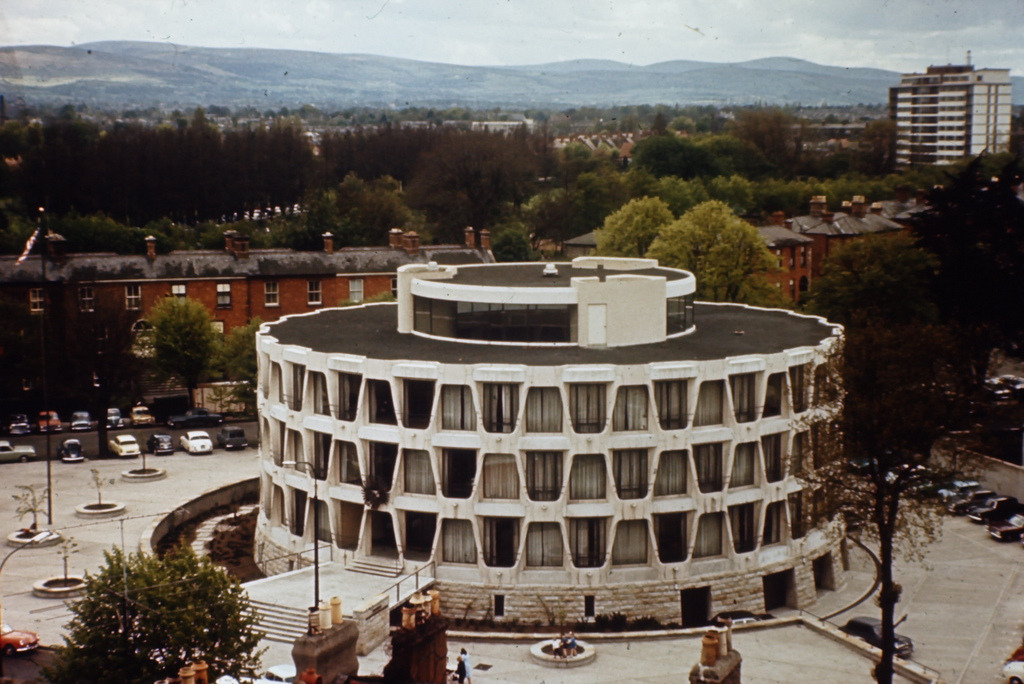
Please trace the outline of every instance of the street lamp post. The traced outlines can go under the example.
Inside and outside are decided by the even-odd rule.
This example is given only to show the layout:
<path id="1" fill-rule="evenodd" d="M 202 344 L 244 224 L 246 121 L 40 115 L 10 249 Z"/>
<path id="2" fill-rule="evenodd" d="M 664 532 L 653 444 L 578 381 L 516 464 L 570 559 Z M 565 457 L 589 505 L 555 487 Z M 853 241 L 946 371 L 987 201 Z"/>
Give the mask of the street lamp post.
<path id="1" fill-rule="evenodd" d="M 313 486 L 314 528 L 313 532 L 314 570 L 314 606 L 318 611 L 320 608 L 319 544 L 320 512 L 318 494 L 318 470 L 315 465 L 309 462 L 301 461 L 292 461 L 284 460 L 281 465 L 294 468 L 307 467 L 309 473 L 313 478 Z"/>
<path id="2" fill-rule="evenodd" d="M 48 530 L 38 533 L 10 551 L 6 555 L 0 562 L 0 577 L 2 577 L 2 571 L 8 560 L 16 553 L 28 547 L 51 539 L 57 533 Z M 2 591 L 0 589 L 0 624 L 3 624 Z M 0 677 L 3 677 L 3 657 L 0 653 Z"/>

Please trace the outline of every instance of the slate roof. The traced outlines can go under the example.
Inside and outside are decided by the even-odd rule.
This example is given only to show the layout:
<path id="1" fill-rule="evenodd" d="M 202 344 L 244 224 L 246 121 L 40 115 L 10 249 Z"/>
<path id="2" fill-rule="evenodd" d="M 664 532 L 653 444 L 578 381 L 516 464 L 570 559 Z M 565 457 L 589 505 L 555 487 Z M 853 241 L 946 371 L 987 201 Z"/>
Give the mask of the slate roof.
<path id="1" fill-rule="evenodd" d="M 802 235 L 782 226 L 769 225 L 758 228 L 758 232 L 769 248 L 777 248 L 798 245 L 804 245 L 813 243 L 812 239 Z"/>
<path id="2" fill-rule="evenodd" d="M 119 255 L 111 253 L 84 253 L 68 254 L 64 263 L 47 262 L 46 267 L 46 281 L 78 282 L 234 278 L 333 276 L 340 273 L 393 273 L 402 265 L 432 261 L 446 265 L 493 263 L 491 253 L 456 245 L 421 246 L 419 256 L 410 256 L 404 249 L 385 247 L 343 248 L 331 254 L 321 251 L 304 252 L 285 249 L 252 249 L 244 259 L 223 250 L 176 251 L 158 256 L 151 261 L 142 255 Z M 15 266 L 16 256 L 0 256 L 0 283 L 11 284 L 41 282 L 39 255 L 29 257 L 21 266 Z"/>
<path id="3" fill-rule="evenodd" d="M 838 212 L 833 215 L 832 221 L 824 221 L 821 216 L 807 215 L 792 217 L 792 231 L 805 235 L 846 236 L 890 232 L 897 232 L 903 230 L 904 226 L 883 216 L 869 213 L 862 218 L 858 218 L 842 212 Z"/>

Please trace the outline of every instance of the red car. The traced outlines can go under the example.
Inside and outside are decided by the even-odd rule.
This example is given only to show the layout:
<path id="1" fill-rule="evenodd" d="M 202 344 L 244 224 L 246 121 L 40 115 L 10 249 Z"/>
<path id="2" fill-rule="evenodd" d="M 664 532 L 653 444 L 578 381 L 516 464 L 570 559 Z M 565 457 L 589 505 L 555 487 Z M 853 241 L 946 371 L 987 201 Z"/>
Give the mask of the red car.
<path id="1" fill-rule="evenodd" d="M 30 652 L 38 648 L 39 644 L 38 635 L 32 632 L 19 630 L 13 630 L 8 624 L 3 624 L 0 628 L 0 650 L 2 650 L 4 656 L 12 656 L 19 653 L 25 653 Z"/>

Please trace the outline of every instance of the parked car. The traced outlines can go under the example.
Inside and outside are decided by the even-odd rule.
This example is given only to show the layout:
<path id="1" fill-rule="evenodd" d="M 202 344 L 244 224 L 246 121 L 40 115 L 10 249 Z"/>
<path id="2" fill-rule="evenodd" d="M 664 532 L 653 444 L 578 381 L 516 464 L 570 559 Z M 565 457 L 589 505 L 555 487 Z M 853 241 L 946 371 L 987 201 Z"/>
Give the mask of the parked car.
<path id="1" fill-rule="evenodd" d="M 974 480 L 961 480 L 957 479 L 941 484 L 936 491 L 937 496 L 946 504 L 955 499 L 963 497 L 976 490 L 981 488 L 980 483 Z"/>
<path id="2" fill-rule="evenodd" d="M 987 524 L 994 521 L 1000 520 L 1004 520 L 1017 513 L 1021 510 L 1018 500 L 1014 497 L 998 497 L 989 500 L 983 505 L 976 506 L 970 509 L 967 517 L 973 522 L 979 524 Z"/>
<path id="3" fill-rule="evenodd" d="M 15 630 L 7 624 L 2 624 L 0 627 L 0 649 L 5 657 L 11 657 L 17 654 L 26 653 L 33 651 L 39 647 L 39 639 L 36 633 L 25 630 Z"/>
<path id="4" fill-rule="evenodd" d="M 851 619 L 840 629 L 847 634 L 860 638 L 875 647 L 881 648 L 881 621 L 872 617 L 856 617 Z M 911 655 L 913 650 L 912 640 L 897 633 L 895 639 L 896 655 L 905 659 Z"/>
<path id="5" fill-rule="evenodd" d="M 168 427 L 175 428 L 214 427 L 223 424 L 224 420 L 223 415 L 212 412 L 204 408 L 193 408 L 187 410 L 184 414 L 172 416 L 168 418 L 167 423 Z"/>
<path id="6" fill-rule="evenodd" d="M 131 422 L 122 416 L 120 409 L 116 408 L 108 408 L 106 421 L 108 429 L 113 430 L 127 428 Z"/>
<path id="7" fill-rule="evenodd" d="M 952 499 L 947 505 L 947 510 L 955 515 L 966 515 L 970 507 L 984 502 L 991 498 L 1000 496 L 996 492 L 986 489 L 980 489 L 973 491 L 962 497 Z"/>
<path id="8" fill-rule="evenodd" d="M 1021 535 L 1024 530 L 1024 514 L 1018 513 L 1002 520 L 997 520 L 989 522 L 987 528 L 990 535 L 995 539 L 999 541 L 1009 541 L 1021 538 Z"/>
<path id="9" fill-rule="evenodd" d="M 25 435 L 31 433 L 31 426 L 27 414 L 21 413 L 16 413 L 9 416 L 5 427 L 8 434 L 13 435 Z"/>
<path id="10" fill-rule="evenodd" d="M 158 433 L 154 433 L 149 436 L 147 440 L 147 451 L 156 455 L 166 455 L 175 453 L 175 448 L 172 436 L 168 434 Z"/>
<path id="11" fill-rule="evenodd" d="M 181 448 L 187 453 L 191 455 L 211 454 L 213 450 L 212 440 L 206 431 L 189 431 L 180 437 L 179 443 Z"/>
<path id="12" fill-rule="evenodd" d="M 1002 675 L 1009 684 L 1024 684 L 1024 661 L 1018 660 L 1009 660 L 1004 663 L 1002 670 Z"/>
<path id="13" fill-rule="evenodd" d="M 111 451 L 114 456 L 122 458 L 133 458 L 141 455 L 139 445 L 135 437 L 129 434 L 121 434 L 115 436 L 109 440 L 108 444 Z"/>
<path id="14" fill-rule="evenodd" d="M 41 433 L 47 433 L 62 432 L 63 426 L 59 414 L 55 411 L 44 411 L 39 412 L 37 418 L 37 431 Z"/>
<path id="15" fill-rule="evenodd" d="M 239 427 L 223 427 L 217 434 L 217 442 L 219 447 L 228 450 L 246 448 L 248 445 L 244 429 Z"/>
<path id="16" fill-rule="evenodd" d="M 61 445 L 57 448 L 57 454 L 61 461 L 67 463 L 75 463 L 84 461 L 85 458 L 81 442 L 78 438 L 69 438 L 62 441 Z"/>
<path id="17" fill-rule="evenodd" d="M 133 425 L 137 426 L 144 425 L 152 425 L 156 422 L 148 407 L 143 405 L 138 405 L 131 408 L 130 415 L 130 419 Z"/>
<path id="18" fill-rule="evenodd" d="M 85 431 L 93 429 L 96 425 L 88 411 L 77 411 L 72 413 L 70 424 L 70 431 Z"/>
<path id="19" fill-rule="evenodd" d="M 0 440 L 0 462 L 26 462 L 37 458 L 35 448 L 29 445 L 20 445 L 14 446 L 8 441 L 4 440 Z"/>
<path id="20" fill-rule="evenodd" d="M 269 667 L 253 684 L 277 684 L 283 682 L 294 682 L 297 675 L 294 664 L 280 664 Z"/>
<path id="21" fill-rule="evenodd" d="M 724 624 L 725 619 L 731 619 L 733 626 L 754 623 L 754 622 L 774 619 L 774 616 L 768 613 L 758 614 L 749 611 L 739 610 L 733 611 L 726 611 L 716 614 L 712 619 L 712 624 Z"/>

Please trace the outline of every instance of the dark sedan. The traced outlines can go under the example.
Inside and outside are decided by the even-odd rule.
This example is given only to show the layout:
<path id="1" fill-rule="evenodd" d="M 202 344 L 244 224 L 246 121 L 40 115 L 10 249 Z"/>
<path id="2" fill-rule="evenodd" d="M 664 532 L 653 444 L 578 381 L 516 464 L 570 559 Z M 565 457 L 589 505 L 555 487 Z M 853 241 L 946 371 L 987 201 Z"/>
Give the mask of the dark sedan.
<path id="1" fill-rule="evenodd" d="M 880 648 L 882 643 L 881 628 L 881 621 L 871 617 L 858 617 L 850 619 L 841 629 L 848 634 L 862 639 L 871 645 Z M 909 658 L 913 651 L 913 641 L 907 637 L 896 634 L 895 639 L 896 655 L 904 659 Z"/>
<path id="2" fill-rule="evenodd" d="M 1000 495 L 993 491 L 985 489 L 986 490 L 976 490 L 963 497 L 954 499 L 947 504 L 947 510 L 955 515 L 966 515 L 971 507 L 984 503 L 992 498 L 996 498 Z"/>
<path id="3" fill-rule="evenodd" d="M 1004 520 L 991 521 L 988 525 L 988 530 L 990 535 L 998 541 L 1009 541 L 1020 539 L 1024 528 L 1024 514 L 1017 513 Z"/>
<path id="4" fill-rule="evenodd" d="M 20 413 L 10 414 L 7 422 L 6 429 L 7 433 L 11 435 L 26 435 L 31 433 L 31 426 L 27 414 Z"/>
<path id="5" fill-rule="evenodd" d="M 1003 496 L 988 500 L 985 504 L 976 506 L 969 509 L 968 517 L 972 522 L 980 524 L 987 524 L 999 520 L 1004 520 L 1021 511 L 1019 501 L 1014 497 Z"/>
<path id="6" fill-rule="evenodd" d="M 147 452 L 157 455 L 167 455 L 175 453 L 175 448 L 172 436 L 168 434 L 154 433 L 148 437 L 146 444 Z"/>

